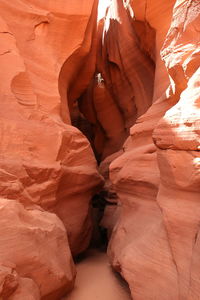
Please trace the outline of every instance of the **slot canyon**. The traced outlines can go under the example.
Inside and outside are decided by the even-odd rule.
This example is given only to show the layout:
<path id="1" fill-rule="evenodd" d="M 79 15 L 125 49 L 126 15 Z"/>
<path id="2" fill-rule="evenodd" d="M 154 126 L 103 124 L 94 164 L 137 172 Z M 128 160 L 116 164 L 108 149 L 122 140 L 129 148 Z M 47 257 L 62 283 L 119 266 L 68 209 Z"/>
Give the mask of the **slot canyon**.
<path id="1" fill-rule="evenodd" d="M 0 0 L 0 137 L 0 300 L 200 300 L 200 0 Z"/>

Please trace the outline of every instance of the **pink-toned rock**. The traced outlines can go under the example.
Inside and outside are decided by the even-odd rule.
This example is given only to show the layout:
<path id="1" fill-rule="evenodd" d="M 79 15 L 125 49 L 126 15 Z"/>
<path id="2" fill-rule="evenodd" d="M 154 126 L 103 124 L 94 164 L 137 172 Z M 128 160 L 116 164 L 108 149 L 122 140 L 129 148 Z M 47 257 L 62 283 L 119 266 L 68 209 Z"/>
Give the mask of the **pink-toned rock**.
<path id="1" fill-rule="evenodd" d="M 162 1 L 162 5 L 157 1 L 152 0 L 142 1 L 139 2 L 134 0 L 131 0 L 130 3 L 134 13 L 136 20 L 142 22 L 147 23 L 156 31 L 155 47 L 154 51 L 155 55 L 155 76 L 154 83 L 153 102 L 160 98 L 167 88 L 170 83 L 169 77 L 165 65 L 160 56 L 160 49 L 161 49 L 171 22 L 172 12 L 173 7 L 176 1 L 174 0 Z M 144 40 L 144 38 L 142 35 L 141 39 Z"/>
<path id="2" fill-rule="evenodd" d="M 110 241 L 108 252 L 111 262 L 115 269 L 121 273 L 128 282 L 130 287 L 133 298 L 140 299 L 154 299 L 159 298 L 160 291 L 166 291 L 162 297 L 165 299 L 176 299 L 176 296 L 172 297 L 172 295 L 177 295 L 177 286 L 174 282 L 174 277 L 176 277 L 176 269 L 172 260 L 165 230 L 162 221 L 162 215 L 155 200 L 158 191 L 159 181 L 159 173 L 156 158 L 155 146 L 152 144 L 135 147 L 133 142 L 131 147 L 120 157 L 112 163 L 110 168 L 111 174 L 111 178 L 121 203 L 121 212 Z M 137 138 L 135 139 L 135 145 L 137 145 Z M 165 268 L 165 272 L 161 271 Z"/>
<path id="3" fill-rule="evenodd" d="M 159 122 L 154 132 L 153 136 L 155 143 L 158 148 L 164 149 L 183 150 L 187 151 L 191 150 L 195 151 L 199 151 L 200 139 L 200 107 L 199 105 L 200 101 L 199 97 L 200 89 L 200 68 L 199 68 L 189 80 L 187 84 L 187 87 L 181 94 L 179 102 L 166 112 L 164 116 Z"/>
<path id="4" fill-rule="evenodd" d="M 17 274 L 21 277 L 27 277 L 32 279 L 38 287 L 41 295 L 41 299 L 50 299 L 54 300 L 58 299 L 67 292 L 72 289 L 75 273 L 69 248 L 65 229 L 62 223 L 56 215 L 44 211 L 36 207 L 29 208 L 25 209 L 22 204 L 12 200 L 1 199 L 0 204 L 0 261 L 2 266 L 10 264 L 14 264 Z M 11 283 L 5 279 L 3 286 L 3 293 L 7 286 L 13 292 L 17 285 L 15 271 L 11 272 L 13 278 Z M 30 281 L 25 289 L 26 291 L 29 285 L 34 286 Z M 10 275 L 8 274 L 6 278 Z"/>
<path id="5" fill-rule="evenodd" d="M 16 271 L 16 265 L 8 262 L 3 264 L 0 267 L 0 296 L 2 300 L 20 300 L 24 299 L 29 300 L 41 300 L 39 288 L 33 280 L 29 278 L 20 278 Z"/>
<path id="6" fill-rule="evenodd" d="M 102 159 L 115 152 L 119 150 L 124 140 L 127 135 L 124 126 L 124 120 L 119 108 L 117 107 L 115 102 L 100 73 L 98 73 L 95 78 L 91 83 L 88 89 L 85 93 L 81 98 L 79 102 L 80 109 L 83 114 L 91 123 L 94 126 L 93 133 L 95 136 L 93 142 L 92 140 L 93 147 L 98 156 L 102 158 Z"/>
<path id="7" fill-rule="evenodd" d="M 50 0 L 10 1 L 0 0 L 0 64 L 0 103 L 0 197 L 0 297 L 4 300 L 58 300 L 73 287 L 75 273 L 70 251 L 75 255 L 85 250 L 89 244 L 92 230 L 90 202 L 93 195 L 101 189 L 104 176 L 105 182 L 102 193 L 107 201 L 117 204 L 106 208 L 101 224 L 112 234 L 109 244 L 108 253 L 112 265 L 128 282 L 134 300 L 198 300 L 200 296 L 199 233 L 200 212 L 199 208 L 200 160 L 200 118 L 199 23 L 200 5 L 198 0 L 165 0 L 161 2 L 152 0 L 132 1 L 111 0 L 104 19 L 96 24 L 98 0 L 56 1 Z M 100 165 L 98 170 L 92 148 Z M 77 126 L 89 140 L 77 129 L 71 125 Z"/>
<path id="8" fill-rule="evenodd" d="M 0 265 L 0 297 L 4 300 L 4 299 L 8 299 L 10 295 L 14 293 L 18 287 L 19 283 L 19 277 L 14 267 L 16 266 L 14 265 L 10 263 L 11 264 Z"/>
<path id="9" fill-rule="evenodd" d="M 0 193 L 3 197 L 19 201 L 23 203 L 35 203 L 48 210 L 56 212 L 68 228 L 70 246 L 74 254 L 82 251 L 88 246 L 91 232 L 90 218 L 88 214 L 90 199 L 101 183 L 101 179 L 96 168 L 96 162 L 88 141 L 79 131 L 70 125 L 70 118 L 68 106 L 74 99 L 72 84 L 76 75 L 91 49 L 92 40 L 96 27 L 96 21 L 97 2 L 92 0 L 74 4 L 63 1 L 58 4 L 51 0 L 44 3 L 40 0 L 25 2 L 16 1 L 9 3 L 3 0 L 0 4 L 1 15 L 0 24 L 0 34 L 1 38 L 0 55 L 1 68 L 0 73 L 1 82 L 0 87 L 1 94 L 0 131 L 1 136 L 0 149 Z M 86 70 L 87 74 L 83 76 L 82 85 L 76 87 L 76 93 L 81 93 L 89 82 L 95 67 L 95 62 Z M 67 66 L 68 73 L 64 74 Z M 74 31 L 70 32 L 73 26 Z"/>
<path id="10" fill-rule="evenodd" d="M 179 288 L 179 299 L 198 299 L 200 294 L 199 284 L 200 278 L 200 273 L 196 264 L 199 259 L 199 230 L 200 212 L 199 208 L 200 160 L 199 146 L 200 142 L 199 136 L 200 132 L 200 112 L 199 108 L 200 100 L 200 91 L 199 46 L 200 36 L 198 28 L 200 24 L 199 19 L 200 5 L 198 1 L 186 2 L 188 1 L 177 1 L 174 10 L 174 14 L 172 24 L 166 39 L 165 47 L 162 51 L 162 55 L 170 74 L 175 94 L 180 94 L 180 98 L 177 104 L 169 110 L 159 122 L 153 134 L 154 140 L 158 148 L 158 160 L 160 171 L 161 181 L 157 201 L 162 211 L 163 219 L 171 249 L 173 259 L 177 269 Z"/>
<path id="11" fill-rule="evenodd" d="M 136 119 L 144 113 L 150 106 L 152 102 L 154 73 L 155 32 L 148 23 L 134 20 L 130 5 L 124 5 L 122 0 L 114 0 L 109 3 L 105 18 L 99 21 L 98 25 L 97 44 L 97 59 L 95 75 L 88 88 L 78 101 L 81 113 L 90 123 L 92 128 L 90 136 L 92 145 L 98 159 L 102 160 L 113 153 L 119 151 L 128 135 L 130 127 L 134 124 Z M 142 33 L 144 39 L 140 39 Z M 142 103 L 139 99 L 143 99 Z"/>
<path id="12" fill-rule="evenodd" d="M 124 153 L 110 164 L 110 178 L 121 203 L 121 212 L 111 238 L 109 245 L 108 254 L 115 269 L 119 271 L 129 283 L 133 299 L 160 299 L 169 300 L 198 299 L 200 294 L 199 288 L 198 251 L 199 222 L 200 218 L 198 201 L 199 197 L 199 131 L 200 114 L 199 109 L 199 52 L 199 15 L 200 9 L 198 1 L 177 1 L 173 11 L 173 19 L 170 27 L 171 9 L 175 1 L 166 1 L 161 5 L 154 1 L 142 1 L 138 4 L 133 0 L 131 4 L 134 10 L 136 19 L 141 20 L 145 18 L 156 31 L 156 66 L 154 90 L 154 103 L 148 111 L 136 121 L 136 125 L 131 128 L 129 137 L 123 147 Z M 158 55 L 164 41 L 161 56 L 167 66 L 166 70 Z M 165 39 L 166 32 L 170 26 L 169 31 Z M 170 76 L 168 80 L 167 71 Z"/>
<path id="13" fill-rule="evenodd" d="M 14 293 L 14 294 L 9 297 L 8 300 L 19 300 L 23 299 L 30 300 L 40 300 L 40 293 L 38 287 L 34 282 L 32 279 L 26 278 L 20 278 L 19 283 L 19 285 L 17 289 Z"/>
<path id="14" fill-rule="evenodd" d="M 136 118 L 144 113 L 152 103 L 153 84 L 154 72 L 154 65 L 152 60 L 142 48 L 136 33 L 133 28 L 133 16 L 128 9 L 128 4 L 124 6 L 123 1 L 117 0 L 112 1 L 108 10 L 103 31 L 102 49 L 100 49 L 102 53 L 99 59 L 97 67 L 105 80 L 106 84 L 111 91 L 115 101 L 120 109 L 125 122 L 125 128 L 129 129 L 134 122 Z M 153 35 L 151 43 L 154 44 L 154 38 Z M 142 96 L 143 102 L 138 101 Z"/>

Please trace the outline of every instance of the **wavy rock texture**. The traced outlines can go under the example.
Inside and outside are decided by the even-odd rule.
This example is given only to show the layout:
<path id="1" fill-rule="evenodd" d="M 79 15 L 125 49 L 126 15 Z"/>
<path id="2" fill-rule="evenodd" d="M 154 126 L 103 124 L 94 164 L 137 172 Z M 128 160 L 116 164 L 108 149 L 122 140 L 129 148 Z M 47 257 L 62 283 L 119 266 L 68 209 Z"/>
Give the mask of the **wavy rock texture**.
<path id="1" fill-rule="evenodd" d="M 119 271 L 129 283 L 133 299 L 169 299 L 199 299 L 200 294 L 199 287 L 200 273 L 198 269 L 199 251 L 198 239 L 199 233 L 199 173 L 200 169 L 199 140 L 200 127 L 199 96 L 199 23 L 200 5 L 198 1 L 163 1 L 162 5 L 156 1 L 130 1 L 137 21 L 146 22 L 156 31 L 155 67 L 155 75 L 153 99 L 153 104 L 147 112 L 136 120 L 136 124 L 130 129 L 130 134 L 123 147 L 124 153 L 112 162 L 110 166 L 110 179 L 119 198 L 121 212 L 111 238 L 109 245 L 108 254 L 115 269 Z M 163 63 L 160 58 L 160 52 L 162 46 L 161 56 Z"/>
<path id="2" fill-rule="evenodd" d="M 105 18 L 96 26 L 98 0 L 59 1 L 47 0 L 0 0 L 0 99 L 1 103 L 0 118 L 0 286 L 0 297 L 4 300 L 58 300 L 73 287 L 75 272 L 71 254 L 76 255 L 86 249 L 89 244 L 92 228 L 90 213 L 90 200 L 102 187 L 104 176 L 105 182 L 103 193 L 107 200 L 118 205 L 106 208 L 102 224 L 108 228 L 110 239 L 108 253 L 112 265 L 127 280 L 134 300 L 198 300 L 200 296 L 199 247 L 199 231 L 200 213 L 199 209 L 200 159 L 200 106 L 199 93 L 200 86 L 199 23 L 200 5 L 198 0 L 165 0 L 161 2 L 153 0 L 130 1 L 110 0 Z M 93 150 L 100 164 L 98 172 Z M 82 132 L 71 125 L 78 127 Z"/>
<path id="3" fill-rule="evenodd" d="M 5 199 L 12 200 L 13 204 L 9 203 L 6 209 L 2 208 L 1 213 L 1 228 L 4 241 L 1 242 L 0 260 L 3 264 L 5 260 L 17 264 L 17 272 L 21 278 L 28 274 L 40 289 L 42 299 L 58 299 L 64 293 L 72 288 L 75 272 L 71 260 L 65 231 L 57 217 L 46 213 L 39 213 L 38 208 L 31 213 L 25 210 L 36 204 L 46 210 L 56 213 L 63 222 L 66 228 L 71 250 L 74 255 L 84 250 L 88 246 L 92 228 L 89 213 L 89 203 L 92 196 L 96 191 L 102 180 L 97 171 L 95 158 L 89 143 L 80 131 L 71 126 L 68 107 L 90 81 L 95 68 L 95 62 L 89 63 L 90 59 L 96 59 L 96 55 L 88 56 L 95 44 L 91 42 L 95 40 L 97 5 L 97 1 L 62 1 L 57 2 L 50 0 L 46 1 L 38 0 L 34 1 L 18 0 L 9 2 L 2 0 L 0 4 L 0 61 L 1 65 L 0 76 L 1 80 L 0 89 L 1 110 L 0 115 L 0 194 L 2 199 L 0 205 L 4 205 Z M 32 290 L 36 289 L 32 283 L 27 281 L 12 299 L 29 299 Z M 85 62 L 89 65 L 82 74 L 82 81 L 74 80 Z M 12 237 L 6 237 L 8 222 L 12 222 L 12 228 L 8 229 Z M 19 233 L 14 231 L 18 223 Z M 52 224 L 46 224 L 48 217 Z M 23 296 L 30 289 L 30 295 Z M 77 88 L 74 96 L 74 84 Z M 12 221 L 7 221 L 9 214 Z M 39 298 L 35 292 L 35 299 Z"/>
<path id="4" fill-rule="evenodd" d="M 155 68 L 154 63 L 154 50 L 155 38 L 155 32 L 148 23 L 134 21 L 130 13 L 123 5 L 123 1 L 113 0 L 108 8 L 104 23 L 102 19 L 99 23 L 97 39 L 97 61 L 95 75 L 86 91 L 81 96 L 79 100 L 79 108 L 82 115 L 82 120 L 87 119 L 91 126 L 88 136 L 98 159 L 101 160 L 115 152 L 120 150 L 124 142 L 128 135 L 130 127 L 135 123 L 136 118 L 146 112 L 152 102 L 154 75 Z M 139 39 L 142 31 L 146 37 L 143 41 Z M 82 131 L 84 131 L 84 126 L 79 125 Z M 142 97 L 143 102 L 139 101 Z M 137 26 L 137 30 L 133 29 Z"/>
<path id="5" fill-rule="evenodd" d="M 92 1 L 82 3 L 80 6 L 70 4 L 63 1 L 56 6 L 53 1 L 47 1 L 44 5 L 43 1 L 30 2 L 24 1 L 18 1 L 10 3 L 1 0 L 0 6 L 4 20 L 1 18 L 1 33 L 2 37 L 1 50 L 2 75 L 4 79 L 1 85 L 1 100 L 2 106 L 0 123 L 1 133 L 1 173 L 2 181 L 0 187 L 1 195 L 9 199 L 14 199 L 24 203 L 36 203 L 47 209 L 57 213 L 68 229 L 70 245 L 74 254 L 80 251 L 88 245 L 90 222 L 88 218 L 88 205 L 91 196 L 101 180 L 96 169 L 96 162 L 88 142 L 78 130 L 64 123 L 60 115 L 61 107 L 66 107 L 62 111 L 63 120 L 69 120 L 69 115 L 67 111 L 67 99 L 62 94 L 62 84 L 64 80 L 69 90 L 74 74 L 68 70 L 68 77 L 63 77 L 63 70 L 67 62 L 75 56 L 70 66 L 76 72 L 83 60 L 91 49 L 91 37 L 89 44 L 88 39 L 93 33 L 95 25 L 90 21 L 96 17 L 95 8 L 97 3 Z M 76 24 L 75 31 L 71 34 L 71 28 Z M 62 213 L 67 208 L 67 215 Z M 70 43 L 64 42 L 70 39 Z"/>

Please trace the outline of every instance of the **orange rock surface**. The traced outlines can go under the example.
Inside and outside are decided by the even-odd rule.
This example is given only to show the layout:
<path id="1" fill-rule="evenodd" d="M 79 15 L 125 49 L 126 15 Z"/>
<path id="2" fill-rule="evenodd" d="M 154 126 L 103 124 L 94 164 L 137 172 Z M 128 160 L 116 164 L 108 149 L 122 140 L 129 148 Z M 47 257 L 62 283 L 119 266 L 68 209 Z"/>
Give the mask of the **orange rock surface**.
<path id="1" fill-rule="evenodd" d="M 199 150 L 200 118 L 199 103 L 200 99 L 199 50 L 200 1 L 163 1 L 162 5 L 156 1 L 142 1 L 138 3 L 133 0 L 131 4 L 136 20 L 146 22 L 156 31 L 156 44 L 155 75 L 153 104 L 147 112 L 137 119 L 136 123 L 130 130 L 130 134 L 123 147 L 124 153 L 112 162 L 110 166 L 110 179 L 119 198 L 121 212 L 111 238 L 109 245 L 108 254 L 114 267 L 122 274 L 129 284 L 133 298 L 137 300 L 152 299 L 173 300 L 182 299 L 199 299 L 200 294 L 199 287 L 200 273 L 198 269 L 198 241 L 200 216 L 199 211 L 199 183 L 200 159 Z"/>
<path id="2" fill-rule="evenodd" d="M 69 240 L 72 249 L 75 253 L 81 251 L 80 247 L 87 247 L 88 241 L 83 242 L 83 236 L 88 240 L 90 228 L 88 217 L 88 204 L 94 189 L 99 184 L 101 180 L 96 169 L 96 162 L 88 142 L 79 131 L 70 126 L 70 121 L 66 96 L 63 96 L 63 83 L 65 79 L 65 88 L 71 89 L 70 81 L 73 74 L 68 69 L 68 77 L 63 77 L 63 71 L 68 60 L 79 52 L 79 56 L 71 63 L 71 67 L 74 71 L 80 67 L 80 63 L 90 50 L 91 44 L 87 37 L 92 34 L 95 27 L 95 23 L 90 26 L 91 21 L 96 15 L 95 8 L 97 3 L 93 1 L 85 1 L 79 6 L 63 1 L 58 5 L 51 1 L 44 2 L 39 1 L 10 3 L 1 0 L 0 6 L 2 17 L 0 25 L 0 33 L 2 38 L 0 59 L 2 67 L 0 72 L 3 79 L 1 86 L 1 100 L 2 106 L 0 119 L 1 143 L 1 154 L 0 158 L 1 178 L 0 189 L 1 195 L 9 199 L 17 200 L 23 203 L 35 203 L 40 205 L 44 208 L 56 212 L 68 228 Z M 75 31 L 71 34 L 71 28 L 76 24 Z M 62 214 L 67 204 L 67 214 Z M 84 229 L 82 224 L 88 224 Z M 84 33 L 87 28 L 88 34 Z M 90 80 L 89 76 L 85 80 Z M 64 119 L 68 124 L 64 123 Z"/>
<path id="3" fill-rule="evenodd" d="M 93 139 L 92 144 L 97 156 L 101 160 L 115 152 L 119 151 L 128 135 L 130 127 L 134 124 L 137 117 L 142 115 L 150 106 L 152 102 L 154 74 L 155 69 L 154 62 L 154 53 L 149 53 L 154 46 L 155 40 L 155 35 L 154 31 L 149 25 L 130 20 L 131 16 L 124 6 L 123 1 L 113 0 L 108 7 L 105 21 L 100 21 L 98 26 L 97 43 L 97 58 L 95 78 L 91 82 L 90 86 L 82 96 L 79 104 L 81 112 L 87 120 L 89 120 L 93 127 Z M 145 41 L 139 40 L 142 31 L 146 36 Z M 137 30 L 133 29 L 137 26 Z M 143 101 L 139 101 L 142 97 Z"/>
<path id="4" fill-rule="evenodd" d="M 92 196 L 96 191 L 102 180 L 97 170 L 96 161 L 89 143 L 80 131 L 71 126 L 68 104 L 70 106 L 77 94 L 81 93 L 90 80 L 95 66 L 95 62 L 85 69 L 82 75 L 84 79 L 76 85 L 76 95 L 74 89 L 75 79 L 81 68 L 84 61 L 88 61 L 88 56 L 94 44 L 96 28 L 97 2 L 92 0 L 71 2 L 62 0 L 58 3 L 52 0 L 44 1 L 7 1 L 1 0 L 0 5 L 0 61 L 1 65 L 0 76 L 0 100 L 1 104 L 0 117 L 0 168 L 1 222 L 0 263 L 4 264 L 8 261 L 15 264 L 17 272 L 24 284 L 12 295 L 12 299 L 38 299 L 37 288 L 39 288 L 41 299 L 49 299 L 56 300 L 72 288 L 75 274 L 68 243 L 73 254 L 77 254 L 87 248 L 90 239 L 92 228 L 89 212 L 89 203 Z M 39 210 L 38 206 L 46 210 L 57 214 L 64 223 L 67 233 L 57 216 Z M 29 288 L 37 292 L 27 294 Z M 26 277 L 31 278 L 33 282 L 27 281 Z"/>
<path id="5" fill-rule="evenodd" d="M 72 257 L 84 251 L 89 245 L 92 231 L 91 202 L 92 196 L 100 191 L 112 206 L 107 206 L 100 225 L 108 228 L 109 243 L 108 254 L 111 264 L 128 282 L 134 300 L 198 300 L 200 296 L 199 232 L 200 214 L 199 204 L 200 184 L 200 7 L 199 0 L 146 0 L 136 1 L 112 0 L 107 2 L 104 19 L 97 20 L 98 0 L 59 1 L 47 0 L 0 0 L 0 104 L 0 250 L 0 300 L 58 300 L 73 288 L 76 273 Z"/>
<path id="6" fill-rule="evenodd" d="M 16 291 L 16 293 L 25 293 L 29 285 L 37 291 L 36 287 L 39 287 L 41 299 L 57 299 L 72 288 L 75 273 L 70 251 L 68 245 L 66 232 L 62 223 L 56 215 L 44 211 L 38 207 L 32 207 L 25 209 L 22 204 L 14 200 L 1 199 L 0 204 L 0 232 L 0 259 L 2 267 L 10 267 L 17 272 L 15 279 L 10 277 L 14 275 L 13 271 L 7 275 L 3 277 L 2 290 L 0 293 L 1 296 L 6 298 L 5 294 L 10 297 L 9 292 L 15 292 L 16 287 L 20 290 L 20 280 L 26 282 L 26 278 L 32 279 L 33 283 L 29 282 L 22 284 L 22 291 Z M 20 299 L 16 295 L 14 299 Z M 9 285 L 9 278 L 12 279 Z M 13 285 L 14 280 L 16 282 L 14 287 Z"/>

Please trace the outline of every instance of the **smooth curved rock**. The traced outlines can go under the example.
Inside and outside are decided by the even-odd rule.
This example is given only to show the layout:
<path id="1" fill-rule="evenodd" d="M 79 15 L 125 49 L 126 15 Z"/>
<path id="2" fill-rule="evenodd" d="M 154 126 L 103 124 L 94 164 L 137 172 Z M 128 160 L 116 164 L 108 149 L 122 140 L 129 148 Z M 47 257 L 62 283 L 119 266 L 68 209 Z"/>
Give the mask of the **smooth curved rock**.
<path id="1" fill-rule="evenodd" d="M 199 91 L 200 84 L 199 61 L 199 25 L 200 5 L 198 0 L 131 1 L 115 0 L 110 1 L 104 18 L 96 25 L 98 0 L 69 1 L 37 0 L 10 1 L 0 0 L 0 41 L 0 100 L 1 104 L 0 117 L 0 232 L 0 296 L 8 300 L 34 299 L 57 300 L 72 288 L 75 273 L 68 244 L 74 255 L 84 251 L 89 244 L 92 228 L 90 213 L 90 199 L 102 188 L 103 180 L 101 173 L 106 181 L 102 193 L 107 200 L 118 205 L 106 209 L 101 224 L 107 227 L 111 236 L 108 252 L 112 266 L 120 272 L 129 284 L 134 300 L 198 300 L 200 296 L 199 247 L 199 229 L 200 215 L 199 206 L 200 132 Z M 93 151 L 101 164 L 98 171 Z M 42 209 L 58 214 L 51 214 Z M 78 127 L 83 133 L 71 125 Z"/>
<path id="2" fill-rule="evenodd" d="M 102 160 L 115 152 L 119 151 L 128 135 L 129 130 L 139 116 L 146 112 L 152 103 L 154 72 L 155 33 L 153 29 L 146 21 L 136 21 L 133 16 L 130 6 L 127 7 L 121 0 L 112 0 L 108 6 L 105 18 L 99 21 L 98 25 L 97 40 L 97 58 L 95 74 L 88 88 L 78 100 L 80 111 L 83 115 L 90 123 L 92 128 L 89 137 L 98 160 Z M 142 103 L 139 99 L 143 99 Z"/>
<path id="3" fill-rule="evenodd" d="M 95 159 L 87 139 L 76 129 L 71 126 L 67 100 L 62 91 L 67 88 L 72 92 L 73 72 L 77 72 L 84 60 L 87 61 L 87 57 L 91 47 L 93 34 L 96 28 L 95 18 L 96 20 L 97 1 L 81 1 L 80 6 L 76 3 L 61 1 L 57 4 L 51 0 L 44 2 L 39 0 L 35 1 L 15 1 L 11 3 L 3 0 L 0 4 L 1 13 L 0 26 L 0 34 L 1 38 L 0 55 L 1 68 L 0 73 L 1 82 L 0 87 L 1 94 L 0 131 L 1 137 L 0 148 L 1 152 L 0 157 L 0 193 L 2 197 L 19 201 L 26 204 L 34 203 L 48 210 L 56 212 L 68 228 L 70 246 L 74 254 L 80 252 L 88 246 L 91 233 L 91 223 L 89 213 L 89 203 L 92 196 L 101 184 L 102 180 L 98 174 Z M 81 54 L 71 62 L 71 72 L 68 68 L 68 76 L 62 77 L 65 64 L 78 50 Z M 84 76 L 83 87 L 89 83 L 91 76 Z M 82 92 L 83 86 L 77 86 L 76 92 Z M 93 73 L 95 67 L 91 63 L 91 69 L 86 71 Z M 72 34 L 71 27 L 75 27 Z M 69 106 L 71 100 L 69 95 Z M 85 194 L 84 198 L 79 196 Z"/>
<path id="4" fill-rule="evenodd" d="M 154 89 L 154 102 L 150 109 L 136 121 L 136 125 L 131 128 L 129 137 L 123 147 L 124 153 L 110 164 L 110 178 L 121 203 L 121 212 L 111 238 L 109 245 L 108 254 L 115 269 L 119 271 L 129 283 L 133 299 L 169 299 L 199 299 L 199 290 L 198 286 L 200 275 L 198 268 L 199 205 L 198 201 L 199 197 L 199 107 L 199 15 L 200 9 L 198 1 L 176 1 L 171 25 L 171 11 L 174 1 L 165 1 L 161 5 L 154 1 L 130 2 L 135 14 L 136 19 L 141 20 L 145 18 L 156 31 L 156 65 Z M 163 43 L 161 56 L 165 63 L 166 70 L 158 55 Z M 167 27 L 170 27 L 166 37 Z"/>

